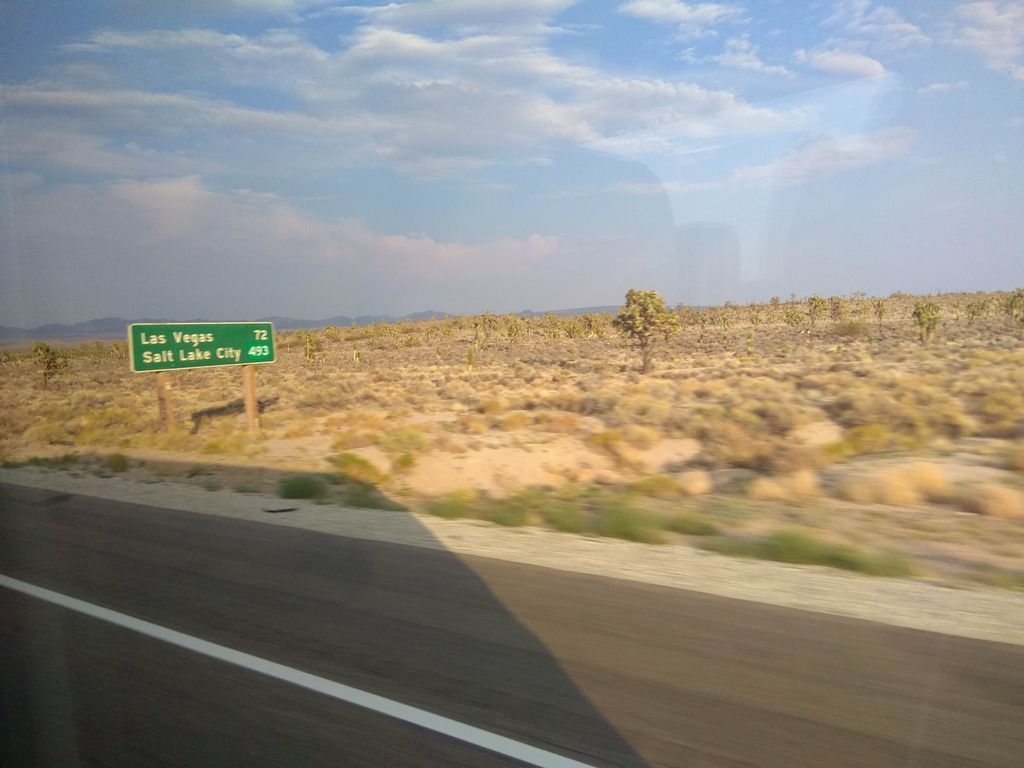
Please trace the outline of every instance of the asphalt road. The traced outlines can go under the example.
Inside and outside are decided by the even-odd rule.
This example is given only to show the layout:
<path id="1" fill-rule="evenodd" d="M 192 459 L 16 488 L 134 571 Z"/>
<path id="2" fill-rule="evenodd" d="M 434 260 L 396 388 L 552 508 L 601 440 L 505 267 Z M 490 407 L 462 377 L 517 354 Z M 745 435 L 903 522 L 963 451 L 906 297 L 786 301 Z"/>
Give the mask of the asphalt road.
<path id="1" fill-rule="evenodd" d="M 915 766 L 1024 766 L 1024 649 L 634 583 L 209 516 L 0 485 L 0 574 L 423 710 L 594 766 Z M 0 586 L 0 766 L 505 766 L 525 764 L 467 743 Z"/>

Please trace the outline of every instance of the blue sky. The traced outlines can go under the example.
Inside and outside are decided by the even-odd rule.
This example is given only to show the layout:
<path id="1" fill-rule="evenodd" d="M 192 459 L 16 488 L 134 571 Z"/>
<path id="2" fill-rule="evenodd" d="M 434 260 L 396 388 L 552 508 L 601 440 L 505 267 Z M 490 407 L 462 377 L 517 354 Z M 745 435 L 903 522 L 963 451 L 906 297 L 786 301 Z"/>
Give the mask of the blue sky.
<path id="1" fill-rule="evenodd" d="M 0 1 L 0 324 L 33 325 L 103 316 L 238 319 L 280 314 L 304 318 L 439 309 L 458 313 L 618 304 L 628 287 L 656 288 L 671 302 L 751 301 L 796 294 L 994 289 L 1024 286 L 1024 1 L 877 3 L 866 0 L 689 3 L 676 0 L 458 0 L 379 4 L 302 0 L 107 0 L 90 3 Z"/>

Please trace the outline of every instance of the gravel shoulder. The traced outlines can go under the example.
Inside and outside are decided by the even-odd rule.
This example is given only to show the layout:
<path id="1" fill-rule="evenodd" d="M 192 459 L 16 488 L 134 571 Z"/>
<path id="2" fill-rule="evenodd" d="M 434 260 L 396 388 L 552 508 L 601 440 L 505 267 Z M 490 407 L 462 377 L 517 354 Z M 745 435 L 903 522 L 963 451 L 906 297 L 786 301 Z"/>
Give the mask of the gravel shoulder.
<path id="1" fill-rule="evenodd" d="M 336 535 L 452 551 L 461 555 L 491 558 L 562 570 L 635 581 L 959 636 L 1024 645 L 1024 595 L 989 588 L 955 589 L 920 581 L 876 578 L 815 567 L 736 559 L 679 545 L 649 545 L 527 528 L 509 529 L 476 521 L 453 521 L 405 512 L 354 509 L 224 490 L 208 491 L 169 482 L 144 483 L 117 477 L 75 476 L 67 472 L 38 467 L 0 468 L 0 482 L 298 528 Z M 286 507 L 290 512 L 269 513 Z"/>

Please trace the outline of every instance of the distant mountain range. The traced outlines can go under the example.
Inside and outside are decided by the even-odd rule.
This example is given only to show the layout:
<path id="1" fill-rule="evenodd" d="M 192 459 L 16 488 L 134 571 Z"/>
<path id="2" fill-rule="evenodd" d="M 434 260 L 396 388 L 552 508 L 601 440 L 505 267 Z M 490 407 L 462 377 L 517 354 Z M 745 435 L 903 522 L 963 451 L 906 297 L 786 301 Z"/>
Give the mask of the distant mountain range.
<path id="1" fill-rule="evenodd" d="M 65 324 L 51 324 L 30 328 L 0 326 L 0 340 L 95 339 L 105 339 L 126 338 L 128 325 L 133 322 L 212 322 L 207 320 L 178 321 L 165 319 L 139 319 L 130 321 L 122 318 L 106 317 L 69 325 Z M 455 315 L 440 311 L 429 310 L 398 317 L 382 315 L 337 316 L 321 320 L 304 320 L 285 317 L 266 317 L 256 319 L 265 322 L 272 322 L 276 330 L 320 329 L 332 325 L 342 327 L 359 326 L 382 322 L 412 321 L 450 317 Z M 546 311 L 524 310 L 515 314 L 525 317 L 539 316 L 549 314 L 568 316 L 592 313 L 618 312 L 619 306 L 600 306 Z"/>

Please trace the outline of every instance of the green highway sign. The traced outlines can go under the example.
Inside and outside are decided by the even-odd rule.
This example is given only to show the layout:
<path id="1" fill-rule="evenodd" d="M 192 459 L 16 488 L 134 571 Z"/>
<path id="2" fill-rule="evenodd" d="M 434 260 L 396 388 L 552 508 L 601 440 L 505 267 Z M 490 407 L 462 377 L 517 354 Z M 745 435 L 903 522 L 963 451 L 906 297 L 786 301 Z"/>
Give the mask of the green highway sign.
<path id="1" fill-rule="evenodd" d="M 226 322 L 222 323 L 135 323 L 128 326 L 131 367 L 132 372 L 145 372 L 231 365 L 247 365 L 275 362 L 273 324 L 268 322 Z"/>

